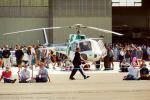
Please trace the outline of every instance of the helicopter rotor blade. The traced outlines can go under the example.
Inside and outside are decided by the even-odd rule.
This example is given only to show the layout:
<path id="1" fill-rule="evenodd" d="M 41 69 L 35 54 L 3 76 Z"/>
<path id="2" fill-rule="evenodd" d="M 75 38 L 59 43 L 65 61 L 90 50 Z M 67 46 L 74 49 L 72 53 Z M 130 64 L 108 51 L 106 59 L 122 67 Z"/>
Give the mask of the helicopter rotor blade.
<path id="1" fill-rule="evenodd" d="M 56 29 L 65 28 L 69 26 L 64 26 L 62 27 L 51 27 L 43 28 L 47 30 L 50 29 Z"/>
<path id="2" fill-rule="evenodd" d="M 107 30 L 94 27 L 88 26 L 84 26 L 81 24 L 76 24 L 72 26 L 55 27 L 50 27 L 42 28 L 32 29 L 20 31 L 13 32 L 7 33 L 2 34 L 4 35 L 8 35 L 21 33 L 34 31 L 45 30 L 51 29 L 55 29 L 68 28 L 78 28 L 76 29 L 85 28 L 89 28 L 95 30 L 97 30 L 103 32 L 114 34 L 118 35 L 122 35 L 124 34 L 120 34 L 120 33 Z"/>
<path id="3" fill-rule="evenodd" d="M 7 35 L 16 34 L 27 32 L 35 31 L 44 30 L 50 29 L 54 29 L 65 28 L 63 27 L 48 27 L 46 28 L 42 28 L 32 29 L 20 31 L 12 32 L 8 33 L 4 33 L 3 35 Z"/>
<path id="4" fill-rule="evenodd" d="M 104 29 L 94 27 L 88 26 L 86 27 L 94 30 L 97 30 L 103 32 L 112 34 L 121 35 L 119 36 L 123 35 L 123 34 L 116 32 L 111 31 Z"/>
<path id="5" fill-rule="evenodd" d="M 8 35 L 21 33 L 26 32 L 34 31 L 43 30 L 43 28 L 39 28 L 37 29 L 32 29 L 20 31 L 13 32 L 7 33 L 2 34 L 4 35 Z"/>

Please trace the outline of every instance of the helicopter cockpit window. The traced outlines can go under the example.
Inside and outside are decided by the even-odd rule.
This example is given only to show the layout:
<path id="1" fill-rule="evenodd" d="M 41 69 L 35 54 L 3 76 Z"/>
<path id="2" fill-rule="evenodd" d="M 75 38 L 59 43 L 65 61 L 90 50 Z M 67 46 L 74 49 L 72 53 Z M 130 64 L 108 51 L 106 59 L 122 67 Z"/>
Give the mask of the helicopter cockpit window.
<path id="1" fill-rule="evenodd" d="M 81 36 L 81 40 L 86 38 L 85 37 L 85 36 Z"/>
<path id="2" fill-rule="evenodd" d="M 79 35 L 77 35 L 76 38 L 77 40 L 81 40 L 85 39 L 85 36 Z"/>
<path id="3" fill-rule="evenodd" d="M 92 50 L 91 46 L 91 42 L 89 41 L 85 41 L 80 43 L 79 44 L 81 52 L 83 51 L 87 51 Z"/>

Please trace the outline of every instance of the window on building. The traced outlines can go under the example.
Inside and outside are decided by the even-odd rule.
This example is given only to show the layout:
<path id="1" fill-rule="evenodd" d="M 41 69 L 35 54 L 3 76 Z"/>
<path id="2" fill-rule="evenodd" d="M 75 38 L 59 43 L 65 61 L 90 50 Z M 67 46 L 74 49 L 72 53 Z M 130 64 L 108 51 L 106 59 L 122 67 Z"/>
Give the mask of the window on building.
<path id="1" fill-rule="evenodd" d="M 115 7 L 119 7 L 117 6 L 122 7 L 127 7 L 125 6 L 134 7 L 138 7 L 142 6 L 142 0 L 112 0 L 112 6 Z"/>

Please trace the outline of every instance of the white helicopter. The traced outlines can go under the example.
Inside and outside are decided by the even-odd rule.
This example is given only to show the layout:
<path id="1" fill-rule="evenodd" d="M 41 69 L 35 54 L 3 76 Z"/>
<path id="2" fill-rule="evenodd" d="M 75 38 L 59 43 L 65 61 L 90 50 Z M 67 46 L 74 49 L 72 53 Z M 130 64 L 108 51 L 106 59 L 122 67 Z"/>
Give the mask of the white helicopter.
<path id="1" fill-rule="evenodd" d="M 72 61 L 74 57 L 75 50 L 78 46 L 80 48 L 81 52 L 80 52 L 83 59 L 85 59 L 85 60 L 94 62 L 100 60 L 98 59 L 103 58 L 107 55 L 107 51 L 102 40 L 99 38 L 87 38 L 86 35 L 82 34 L 81 33 L 81 28 L 87 28 L 96 30 L 107 33 L 119 35 L 124 35 L 116 32 L 115 32 L 107 30 L 94 27 L 89 26 L 85 26 L 81 24 L 76 24 L 72 26 L 55 27 L 40 28 L 27 30 L 20 31 L 7 33 L 3 34 L 4 35 L 16 34 L 26 32 L 32 31 L 36 31 L 43 30 L 44 37 L 45 41 L 45 44 L 42 44 L 47 47 L 44 49 L 52 49 L 57 51 L 58 52 L 63 53 L 68 56 L 68 58 Z M 63 46 L 59 45 L 51 45 L 50 47 L 48 46 L 49 44 L 47 35 L 46 30 L 51 29 L 59 29 L 61 28 L 67 28 L 76 29 L 76 33 L 74 34 L 70 34 L 69 36 L 69 40 L 67 44 L 68 45 Z"/>

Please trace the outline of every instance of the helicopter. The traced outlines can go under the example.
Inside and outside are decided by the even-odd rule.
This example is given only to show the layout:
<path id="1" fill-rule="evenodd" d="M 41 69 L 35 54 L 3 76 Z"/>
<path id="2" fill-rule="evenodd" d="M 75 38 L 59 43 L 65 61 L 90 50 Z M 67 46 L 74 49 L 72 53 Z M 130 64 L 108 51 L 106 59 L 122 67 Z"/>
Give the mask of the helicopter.
<path id="1" fill-rule="evenodd" d="M 99 28 L 89 26 L 85 26 L 81 24 L 76 24 L 71 26 L 56 27 L 52 27 L 42 28 L 32 29 L 20 31 L 7 33 L 3 34 L 4 35 L 8 35 L 21 33 L 33 31 L 39 31 L 43 30 L 43 32 L 45 41 L 46 42 L 42 45 L 47 47 L 44 49 L 51 49 L 56 50 L 56 51 L 64 54 L 72 61 L 74 57 L 75 50 L 78 46 L 80 49 L 81 57 L 85 60 L 94 62 L 100 60 L 98 59 L 103 58 L 107 55 L 107 51 L 101 38 L 87 38 L 86 35 L 81 33 L 81 29 L 83 28 L 87 28 L 103 32 L 113 34 L 120 35 L 124 35 L 116 32 L 115 32 Z M 59 29 L 62 28 L 67 28 L 74 29 L 77 31 L 73 34 L 70 34 L 69 37 L 68 43 L 65 45 L 58 44 L 60 45 L 51 44 L 49 47 L 48 37 L 47 36 L 46 30 L 55 29 Z"/>

